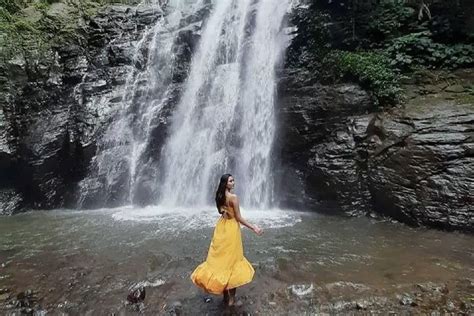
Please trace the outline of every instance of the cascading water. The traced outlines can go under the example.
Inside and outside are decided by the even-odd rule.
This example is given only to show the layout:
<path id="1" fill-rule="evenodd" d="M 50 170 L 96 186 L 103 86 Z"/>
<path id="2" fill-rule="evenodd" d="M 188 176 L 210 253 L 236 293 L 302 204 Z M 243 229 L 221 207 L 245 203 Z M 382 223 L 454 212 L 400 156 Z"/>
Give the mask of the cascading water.
<path id="1" fill-rule="evenodd" d="M 189 74 L 184 84 L 174 79 L 182 61 L 178 51 L 180 38 L 188 29 L 200 30 L 203 14 L 196 14 L 209 6 L 211 1 L 199 0 L 169 0 L 167 4 L 167 13 L 134 44 L 133 62 L 121 94 L 121 109 L 111 121 L 97 145 L 97 152 L 91 164 L 89 176 L 79 183 L 79 207 L 137 204 L 145 205 L 158 203 L 168 207 L 209 205 L 220 174 L 229 172 L 235 175 L 241 200 L 247 207 L 262 208 L 272 204 L 273 180 L 271 168 L 271 153 L 275 129 L 274 101 L 275 93 L 275 69 L 285 48 L 288 37 L 284 34 L 283 21 L 291 0 L 226 0 L 212 1 L 212 10 L 205 24 L 197 50 L 192 59 Z M 178 105 L 174 109 L 173 102 L 180 96 Z M 160 3 L 165 1 L 157 1 L 156 8 L 161 10 Z M 166 126 L 173 110 L 170 127 Z"/>
<path id="2" fill-rule="evenodd" d="M 166 14 L 151 28 L 145 31 L 140 39 L 134 44 L 132 63 L 129 67 L 127 80 L 119 95 L 121 99 L 120 109 L 103 134 L 97 145 L 97 152 L 91 163 L 89 176 L 79 183 L 79 199 L 78 203 L 80 207 L 99 206 L 114 206 L 133 203 L 148 204 L 155 200 L 159 156 L 155 153 L 163 134 L 156 131 L 164 124 L 164 117 L 179 90 L 179 86 L 175 77 L 180 64 L 178 38 L 194 27 L 200 27 L 200 21 L 183 23 L 184 19 L 188 18 L 206 6 L 204 0 L 171 0 L 166 2 Z M 154 1 L 154 9 L 164 12 L 160 4 L 165 1 Z M 103 98 L 94 102 L 104 102 Z"/>
<path id="3" fill-rule="evenodd" d="M 213 11 L 204 29 L 199 47 L 194 57 L 190 73 L 180 102 L 174 115 L 171 135 L 164 147 L 162 153 L 164 176 L 161 186 L 161 194 L 160 203 L 169 206 L 208 205 L 212 200 L 212 192 L 215 188 L 219 175 L 228 172 L 234 173 L 238 183 L 243 189 L 239 193 L 246 206 L 260 208 L 269 206 L 272 202 L 273 180 L 271 169 L 271 152 L 275 128 L 274 102 L 275 92 L 275 68 L 284 50 L 287 38 L 283 32 L 282 23 L 289 6 L 289 0 L 219 0 L 215 4 Z"/>

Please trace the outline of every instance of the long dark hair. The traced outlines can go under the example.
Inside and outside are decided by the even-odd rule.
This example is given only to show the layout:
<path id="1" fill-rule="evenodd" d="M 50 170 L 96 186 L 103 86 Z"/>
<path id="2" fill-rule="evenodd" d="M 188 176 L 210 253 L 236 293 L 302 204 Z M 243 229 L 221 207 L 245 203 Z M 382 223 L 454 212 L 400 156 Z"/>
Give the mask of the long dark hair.
<path id="1" fill-rule="evenodd" d="M 230 174 L 225 174 L 221 176 L 219 184 L 216 192 L 215 203 L 216 201 L 216 206 L 218 210 L 219 214 L 222 214 L 221 208 L 225 203 L 225 199 L 226 199 L 225 195 L 226 187 L 228 180 L 232 175 Z"/>

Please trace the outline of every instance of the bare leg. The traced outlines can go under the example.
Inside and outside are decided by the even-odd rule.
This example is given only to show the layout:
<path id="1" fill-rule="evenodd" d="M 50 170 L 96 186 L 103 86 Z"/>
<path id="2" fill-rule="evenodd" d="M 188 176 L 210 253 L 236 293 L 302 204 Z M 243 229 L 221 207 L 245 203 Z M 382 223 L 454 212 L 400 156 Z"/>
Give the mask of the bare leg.
<path id="1" fill-rule="evenodd" d="M 229 301 L 229 292 L 228 290 L 224 290 L 223 295 L 223 301 L 225 305 L 227 305 Z"/>
<path id="2" fill-rule="evenodd" d="M 235 302 L 235 300 L 236 288 L 232 288 L 234 289 L 230 289 L 229 292 L 230 296 L 229 294 L 228 306 L 233 306 Z"/>

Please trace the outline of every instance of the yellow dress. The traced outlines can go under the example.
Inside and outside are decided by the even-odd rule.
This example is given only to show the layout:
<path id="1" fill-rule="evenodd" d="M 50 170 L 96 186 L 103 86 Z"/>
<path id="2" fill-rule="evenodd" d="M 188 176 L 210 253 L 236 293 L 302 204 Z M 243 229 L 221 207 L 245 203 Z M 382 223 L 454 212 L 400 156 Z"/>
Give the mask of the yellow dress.
<path id="1" fill-rule="evenodd" d="M 206 261 L 199 265 L 194 271 L 191 276 L 193 283 L 210 293 L 215 294 L 222 294 L 224 290 L 235 288 L 248 283 L 252 281 L 254 274 L 254 270 L 252 266 L 244 256 L 243 250 L 240 224 L 235 218 L 232 207 L 223 207 L 226 212 L 231 218 L 227 219 L 223 216 L 218 220 L 209 249 Z"/>

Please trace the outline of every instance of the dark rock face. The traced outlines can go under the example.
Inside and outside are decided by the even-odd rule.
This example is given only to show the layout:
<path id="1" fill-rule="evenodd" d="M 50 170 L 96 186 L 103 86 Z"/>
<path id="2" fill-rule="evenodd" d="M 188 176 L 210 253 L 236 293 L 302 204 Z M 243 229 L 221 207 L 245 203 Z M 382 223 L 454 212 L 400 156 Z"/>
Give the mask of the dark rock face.
<path id="1" fill-rule="evenodd" d="M 378 212 L 411 224 L 422 224 L 435 227 L 474 230 L 474 213 L 472 192 L 474 192 L 474 110 L 472 104 L 460 105 L 447 101 L 409 108 L 390 114 L 376 116 L 369 127 L 368 138 L 376 145 L 369 149 L 368 172 L 370 190 L 375 208 Z"/>
<path id="2" fill-rule="evenodd" d="M 129 62 L 135 67 L 128 72 L 127 79 L 115 84 L 110 93 L 111 100 L 117 105 L 118 110 L 106 125 L 96 141 L 97 149 L 89 168 L 87 176 L 78 183 L 76 194 L 77 206 L 83 208 L 112 207 L 131 203 L 141 205 L 148 205 L 154 203 L 158 194 L 156 184 L 160 176 L 159 165 L 161 148 L 167 136 L 169 120 L 181 93 L 182 84 L 187 76 L 192 53 L 198 40 L 202 22 L 210 7 L 205 8 L 182 19 L 180 25 L 167 25 L 163 27 L 158 24 L 146 32 L 139 44 L 128 45 L 134 49 L 127 49 L 125 53 L 113 52 L 114 56 L 122 55 L 128 57 L 129 61 L 118 58 L 119 62 Z M 191 25 L 185 24 L 186 20 L 192 21 Z"/>
<path id="3" fill-rule="evenodd" d="M 52 208 L 66 205 L 71 201 L 73 185 L 85 172 L 91 156 L 91 152 L 98 130 L 113 110 L 113 104 L 108 103 L 106 109 L 90 102 L 112 90 L 113 80 L 120 81 L 124 74 L 118 54 L 107 54 L 107 47 L 111 49 L 116 45 L 106 45 L 107 42 L 116 40 L 118 47 L 122 44 L 117 38 L 125 42 L 132 42 L 141 35 L 138 31 L 121 34 L 128 31 L 133 24 L 133 30 L 143 28 L 133 10 L 127 7 L 110 7 L 89 24 L 83 39 L 88 45 L 79 46 L 71 44 L 55 48 L 50 54 L 50 58 L 41 61 L 45 67 L 32 67 L 33 61 L 13 60 L 6 63 L 2 77 L 7 78 L 8 85 L 0 97 L 6 101 L 3 109 L 6 123 L 2 135 L 7 141 L 12 159 L 8 163 L 9 167 L 2 163 L 2 173 L 14 171 L 13 179 L 4 185 L 5 190 L 17 192 L 22 198 L 23 204 L 17 203 L 7 213 L 18 212 L 22 207 L 43 208 Z M 81 81 L 85 87 L 80 94 L 77 88 Z M 154 21 L 160 16 L 155 14 Z"/>
<path id="4" fill-rule="evenodd" d="M 0 213 L 11 214 L 27 208 L 53 208 L 77 205 L 77 184 L 88 174 L 91 161 L 96 154 L 97 142 L 119 110 L 123 95 L 123 89 L 130 74 L 143 68 L 147 62 L 147 52 L 133 52 L 139 40 L 150 42 L 151 38 L 143 38 L 143 34 L 163 17 L 164 12 L 146 5 L 136 6 L 108 6 L 84 26 L 80 40 L 76 43 L 53 48 L 49 55 L 40 61 L 24 60 L 20 57 L 0 64 L 0 137 Z M 175 73 L 175 94 L 179 94 L 180 84 L 185 78 L 193 47 L 198 38 L 198 27 L 183 30 L 179 45 L 180 70 Z M 154 142 L 165 137 L 164 124 L 172 109 L 165 109 L 153 132 Z M 170 96 L 170 107 L 177 100 L 176 96 Z M 94 200 L 93 189 L 87 199 Z M 123 181 L 116 182 L 123 187 Z M 85 207 L 94 205 L 85 203 Z M 99 185 L 96 192 L 101 192 Z"/>
<path id="5" fill-rule="evenodd" d="M 365 135 L 365 130 L 370 118 L 366 113 L 372 108 L 371 97 L 358 87 L 353 85 L 323 86 L 296 82 L 296 77 L 290 74 L 282 79 L 279 90 L 280 111 L 279 115 L 281 124 L 277 142 L 280 155 L 285 185 L 280 186 L 283 206 L 315 209 L 319 211 L 339 209 L 343 212 L 354 215 L 366 212 L 370 209 L 370 199 L 365 180 L 367 176 L 357 149 L 358 144 Z"/>
<path id="6" fill-rule="evenodd" d="M 296 207 L 307 209 L 339 211 L 351 215 L 367 214 L 373 211 L 413 225 L 427 225 L 433 227 L 474 231 L 474 214 L 472 193 L 474 189 L 474 112 L 472 104 L 458 104 L 451 100 L 432 101 L 415 106 L 409 104 L 403 109 L 377 113 L 372 107 L 371 99 L 365 92 L 355 85 L 322 86 L 317 84 L 298 83 L 295 76 L 290 73 L 280 81 L 280 131 L 277 149 L 281 155 L 282 174 L 281 197 L 283 206 Z"/>

